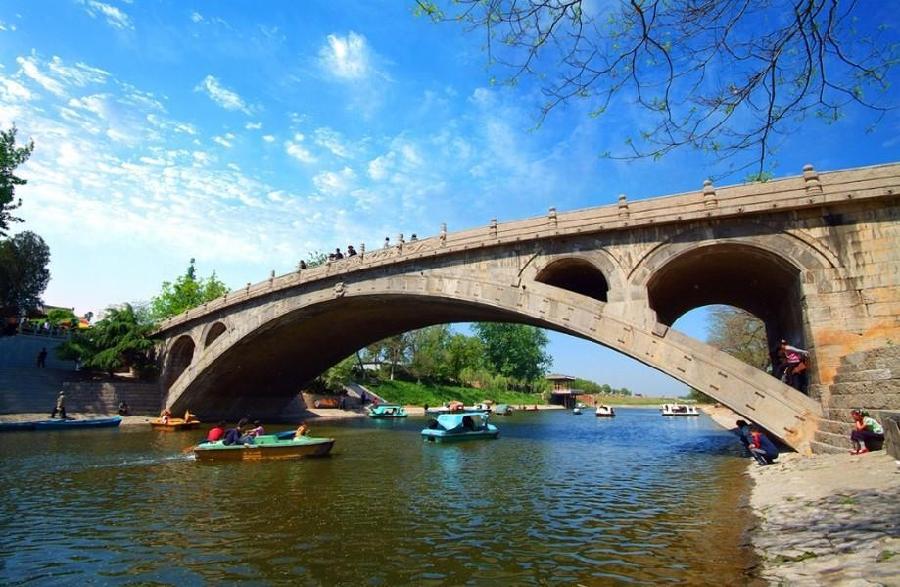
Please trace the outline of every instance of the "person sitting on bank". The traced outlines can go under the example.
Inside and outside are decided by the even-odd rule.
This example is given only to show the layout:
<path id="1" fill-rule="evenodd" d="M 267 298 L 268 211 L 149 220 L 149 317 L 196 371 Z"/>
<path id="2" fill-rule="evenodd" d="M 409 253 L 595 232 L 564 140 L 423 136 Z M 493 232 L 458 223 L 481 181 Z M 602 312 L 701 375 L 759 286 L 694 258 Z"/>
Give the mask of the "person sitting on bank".
<path id="1" fill-rule="evenodd" d="M 126 401 L 123 400 L 119 403 L 117 413 L 121 416 L 128 416 L 130 413 L 129 407 Z"/>
<path id="2" fill-rule="evenodd" d="M 762 465 L 772 464 L 778 458 L 779 454 L 778 448 L 775 445 L 757 426 L 751 427 L 749 449 L 754 458 Z"/>
<path id="3" fill-rule="evenodd" d="M 884 441 L 884 431 L 882 426 L 872 417 L 866 412 L 859 410 L 852 410 L 851 415 L 854 421 L 854 429 L 851 433 L 851 442 L 854 448 L 850 453 L 855 455 L 864 454 L 875 449 L 875 443 Z"/>
<path id="4" fill-rule="evenodd" d="M 308 436 L 310 431 L 309 427 L 305 422 L 301 422 L 299 426 L 295 432 L 295 439 L 303 436 Z"/>
<path id="5" fill-rule="evenodd" d="M 742 419 L 736 421 L 737 430 L 740 441 L 744 448 L 749 451 L 752 439 L 749 423 Z"/>
<path id="6" fill-rule="evenodd" d="M 219 421 L 214 427 L 209 430 L 206 441 L 210 442 L 215 442 L 224 438 L 225 434 L 225 421 Z"/>
<path id="7" fill-rule="evenodd" d="M 228 445 L 240 444 L 243 435 L 242 431 L 247 422 L 246 418 L 242 418 L 234 428 L 230 428 L 226 430 L 223 440 L 223 444 Z"/>
<path id="8" fill-rule="evenodd" d="M 51 418 L 55 418 L 58 413 L 60 418 L 64 420 L 68 417 L 66 416 L 65 401 L 65 396 L 64 391 L 61 390 L 57 396 L 56 405 L 52 412 L 50 416 Z"/>

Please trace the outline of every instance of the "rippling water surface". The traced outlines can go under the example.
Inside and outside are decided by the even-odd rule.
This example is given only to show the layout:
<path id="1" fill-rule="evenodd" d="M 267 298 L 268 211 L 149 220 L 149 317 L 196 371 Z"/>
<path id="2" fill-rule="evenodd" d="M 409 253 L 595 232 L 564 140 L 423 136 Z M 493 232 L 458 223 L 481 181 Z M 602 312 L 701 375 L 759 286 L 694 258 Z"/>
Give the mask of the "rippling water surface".
<path id="1" fill-rule="evenodd" d="M 330 458 L 292 462 L 200 464 L 180 452 L 197 437 L 196 433 L 160 433 L 141 427 L 60 432 L 2 434 L 2 532 L 0 536 L 0 583 L 9 584 L 62 585 L 87 582 L 103 584 L 163 583 L 184 585 L 217 583 L 386 585 L 409 584 L 647 584 L 652 583 L 745 584 L 752 561 L 741 536 L 749 515 L 742 501 L 747 485 L 735 438 L 706 418 L 664 418 L 655 410 L 621 409 L 614 420 L 561 412 L 520 413 L 494 420 L 501 430 L 500 440 L 427 445 L 418 437 L 425 420 L 313 423 L 313 434 L 338 439 Z"/>

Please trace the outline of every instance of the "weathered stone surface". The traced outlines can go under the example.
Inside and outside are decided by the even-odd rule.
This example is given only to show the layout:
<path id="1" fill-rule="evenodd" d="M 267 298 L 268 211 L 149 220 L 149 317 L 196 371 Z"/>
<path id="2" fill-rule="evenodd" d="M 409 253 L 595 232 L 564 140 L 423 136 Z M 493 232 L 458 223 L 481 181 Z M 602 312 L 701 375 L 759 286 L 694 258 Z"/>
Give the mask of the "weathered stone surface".
<path id="1" fill-rule="evenodd" d="M 878 369 L 870 369 L 851 371 L 845 373 L 839 370 L 835 378 L 835 383 L 869 382 L 882 381 L 892 379 L 894 376 L 892 369 L 883 368 Z"/>
<path id="2" fill-rule="evenodd" d="M 730 304 L 764 317 L 771 344 L 782 337 L 811 351 L 810 383 L 818 386 L 831 384 L 844 356 L 855 371 L 889 368 L 867 363 L 868 355 L 851 355 L 900 341 L 900 321 L 891 308 L 900 302 L 900 248 L 899 197 L 892 192 L 900 180 L 900 164 L 819 174 L 823 192 L 811 199 L 798 178 L 716 189 L 717 207 L 709 211 L 700 192 L 629 202 L 627 218 L 616 205 L 503 223 L 434 237 L 269 279 L 242 289 L 165 322 L 160 331 L 166 404 L 177 409 L 187 403 L 232 414 L 238 405 L 256 404 L 277 410 L 309 380 L 362 346 L 399 332 L 447 321 L 518 321 L 596 341 L 666 373 L 715 398 L 768 429 L 791 446 L 804 451 L 813 435 L 822 405 L 718 350 L 668 328 L 687 311 L 710 304 Z"/>

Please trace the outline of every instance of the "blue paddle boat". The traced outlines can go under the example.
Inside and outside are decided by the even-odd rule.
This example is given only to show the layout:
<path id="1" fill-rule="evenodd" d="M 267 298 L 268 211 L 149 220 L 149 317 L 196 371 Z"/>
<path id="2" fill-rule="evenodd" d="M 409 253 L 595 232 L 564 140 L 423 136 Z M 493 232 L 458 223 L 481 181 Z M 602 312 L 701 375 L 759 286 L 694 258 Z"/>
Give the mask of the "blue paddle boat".
<path id="1" fill-rule="evenodd" d="M 402 405 L 394 404 L 380 404 L 371 408 L 370 408 L 368 416 L 372 418 L 398 418 L 407 417 L 407 413 Z"/>
<path id="2" fill-rule="evenodd" d="M 443 414 L 430 421 L 427 428 L 421 431 L 424 440 L 428 442 L 446 442 L 487 438 L 496 439 L 500 433 L 497 427 L 488 423 L 489 413 L 460 413 L 458 414 Z"/>
<path id="3" fill-rule="evenodd" d="M 57 419 L 43 420 L 34 422 L 34 429 L 39 431 L 56 430 L 64 430 L 88 428 L 115 427 L 119 426 L 122 420 L 120 416 L 101 418 L 73 419 Z"/>

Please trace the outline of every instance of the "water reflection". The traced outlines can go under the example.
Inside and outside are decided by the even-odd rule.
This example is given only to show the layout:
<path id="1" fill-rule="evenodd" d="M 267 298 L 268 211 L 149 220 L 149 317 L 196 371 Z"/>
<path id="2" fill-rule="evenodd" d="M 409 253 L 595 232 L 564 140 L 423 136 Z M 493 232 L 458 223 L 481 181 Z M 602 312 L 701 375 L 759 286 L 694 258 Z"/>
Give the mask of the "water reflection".
<path id="1" fill-rule="evenodd" d="M 2 509 L 8 530 L 0 539 L 0 577 L 6 583 L 68 584 L 86 580 L 115 584 L 155 581 L 182 584 L 233 582 L 308 584 L 577 584 L 684 582 L 695 584 L 741 584 L 751 561 L 741 546 L 741 499 L 746 482 L 735 439 L 705 418 L 666 419 L 654 411 L 621 409 L 613 420 L 563 412 L 519 414 L 495 420 L 501 430 L 500 440 L 441 445 L 422 442 L 418 434 L 425 420 L 314 423 L 314 434 L 337 437 L 332 457 L 301 462 L 199 464 L 180 452 L 197 434 L 168 434 L 139 429 L 4 434 Z"/>

